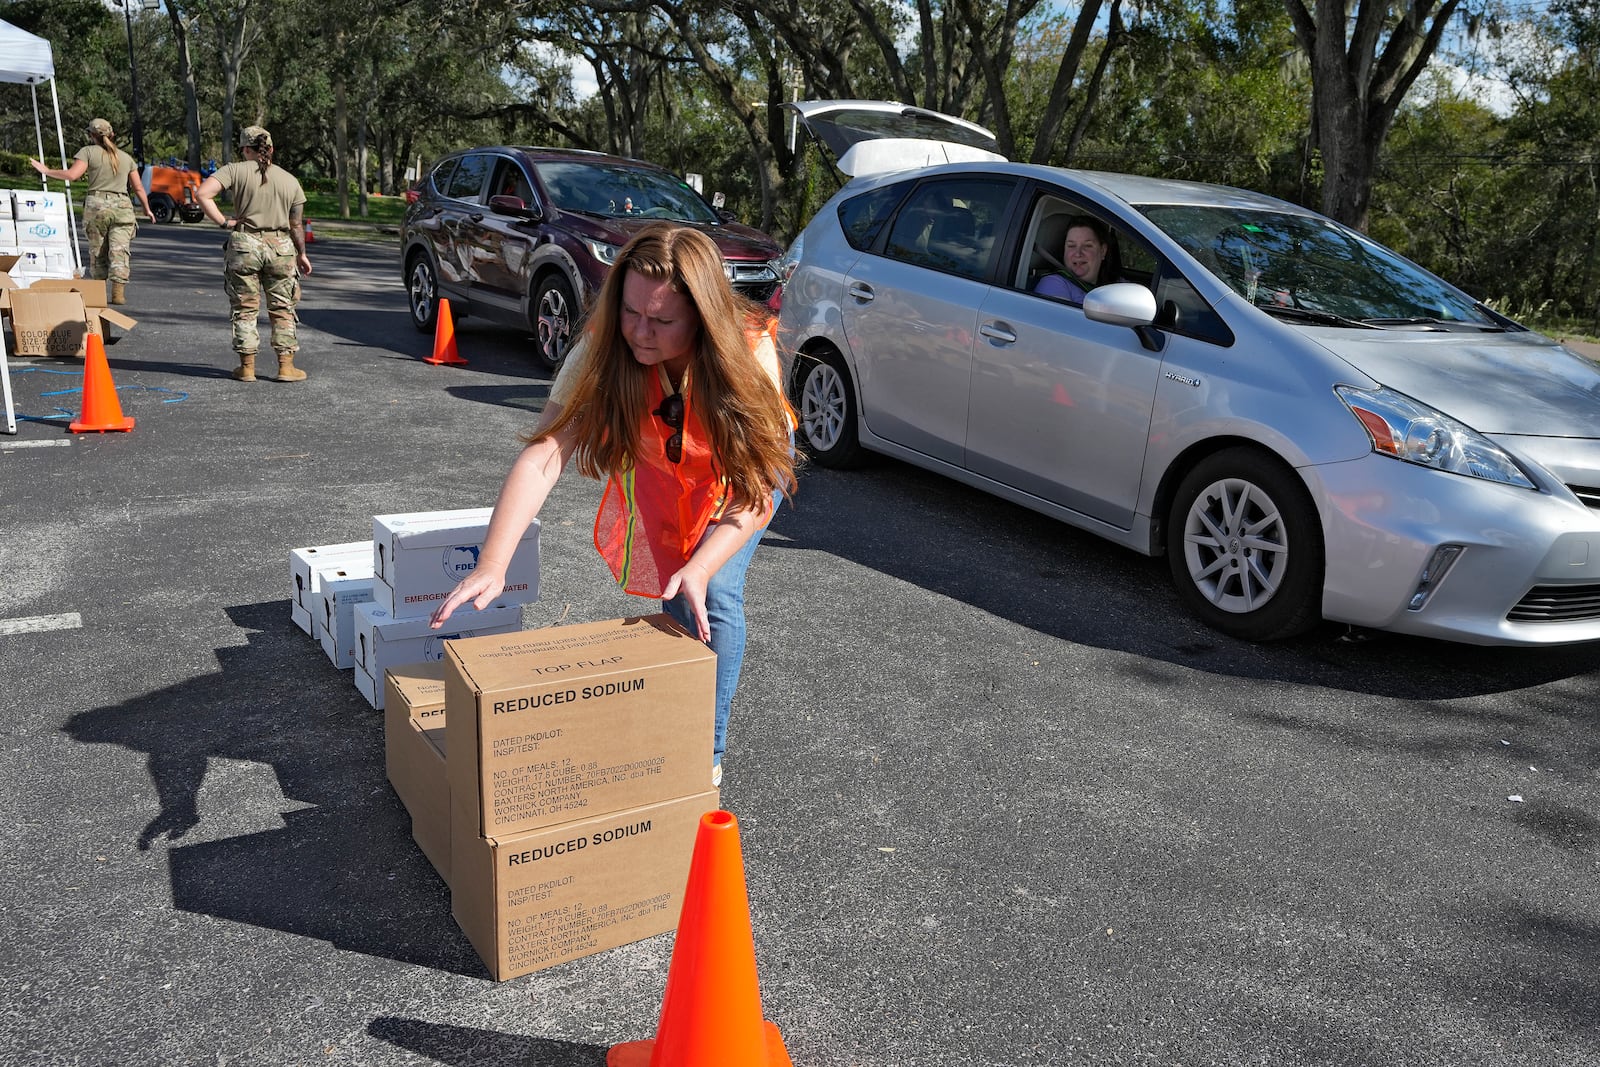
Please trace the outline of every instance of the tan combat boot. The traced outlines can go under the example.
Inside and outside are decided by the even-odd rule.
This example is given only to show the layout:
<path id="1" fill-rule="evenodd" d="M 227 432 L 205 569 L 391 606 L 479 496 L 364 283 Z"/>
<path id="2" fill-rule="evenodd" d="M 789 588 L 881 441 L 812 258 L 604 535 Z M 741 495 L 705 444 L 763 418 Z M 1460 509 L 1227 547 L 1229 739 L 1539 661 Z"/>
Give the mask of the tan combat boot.
<path id="1" fill-rule="evenodd" d="M 284 354 L 278 354 L 279 368 L 276 380 L 282 382 L 291 382 L 304 380 L 307 376 L 305 371 L 297 369 L 294 365 L 294 357 L 296 353 L 291 352 Z"/>
<path id="2" fill-rule="evenodd" d="M 110 284 L 109 304 L 121 305 L 126 303 L 125 294 L 125 282 L 119 281 L 112 281 Z"/>
<path id="3" fill-rule="evenodd" d="M 231 373 L 234 379 L 244 382 L 253 382 L 257 380 L 254 371 L 255 353 L 243 353 L 239 355 L 240 365 Z"/>

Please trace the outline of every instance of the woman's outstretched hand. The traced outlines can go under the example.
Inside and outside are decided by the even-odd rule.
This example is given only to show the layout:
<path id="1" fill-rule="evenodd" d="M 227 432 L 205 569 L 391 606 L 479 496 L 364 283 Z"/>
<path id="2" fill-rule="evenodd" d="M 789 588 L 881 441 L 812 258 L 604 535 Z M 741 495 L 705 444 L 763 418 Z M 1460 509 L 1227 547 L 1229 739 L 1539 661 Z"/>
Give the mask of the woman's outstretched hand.
<path id="1" fill-rule="evenodd" d="M 710 576 L 701 565 L 691 562 L 672 576 L 662 593 L 662 600 L 671 600 L 680 595 L 687 597 L 693 619 L 695 636 L 703 642 L 710 642 L 710 632 L 706 608 L 707 588 Z"/>
<path id="2" fill-rule="evenodd" d="M 504 570 L 486 566 L 480 563 L 473 573 L 464 578 L 434 612 L 430 620 L 430 628 L 439 629 L 460 605 L 470 602 L 475 610 L 484 610 L 504 588 Z"/>

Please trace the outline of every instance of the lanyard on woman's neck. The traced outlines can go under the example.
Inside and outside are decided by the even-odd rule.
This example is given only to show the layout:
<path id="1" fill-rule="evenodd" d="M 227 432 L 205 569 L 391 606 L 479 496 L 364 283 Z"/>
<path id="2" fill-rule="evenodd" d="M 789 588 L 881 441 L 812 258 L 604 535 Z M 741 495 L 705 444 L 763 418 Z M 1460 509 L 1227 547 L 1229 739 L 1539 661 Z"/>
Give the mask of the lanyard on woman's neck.
<path id="1" fill-rule="evenodd" d="M 679 385 L 675 389 L 663 364 L 656 364 L 656 369 L 664 397 L 679 393 L 687 395 L 689 384 L 690 369 L 686 366 Z"/>

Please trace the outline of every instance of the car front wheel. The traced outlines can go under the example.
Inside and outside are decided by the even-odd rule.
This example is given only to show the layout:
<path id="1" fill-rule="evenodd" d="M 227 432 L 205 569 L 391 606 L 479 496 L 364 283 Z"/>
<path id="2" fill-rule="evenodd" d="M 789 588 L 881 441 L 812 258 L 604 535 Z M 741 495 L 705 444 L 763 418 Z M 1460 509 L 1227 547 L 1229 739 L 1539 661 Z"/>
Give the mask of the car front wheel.
<path id="1" fill-rule="evenodd" d="M 572 288 L 563 276 L 552 273 L 541 279 L 536 287 L 533 299 L 533 325 L 538 355 L 546 367 L 553 371 L 560 367 L 566 356 L 571 340 L 571 333 L 577 306 Z"/>
<path id="2" fill-rule="evenodd" d="M 808 453 L 822 466 L 842 469 L 860 465 L 865 456 L 859 442 L 857 425 L 858 413 L 852 385 L 842 357 L 830 350 L 814 356 L 806 356 L 798 389 L 800 431 Z"/>
<path id="3" fill-rule="evenodd" d="M 1203 460 L 1183 479 L 1170 510 L 1167 540 L 1168 563 L 1180 598 L 1188 609 L 1213 628 L 1246 641 L 1275 641 L 1300 635 L 1319 623 L 1324 563 L 1324 546 L 1318 514 L 1307 490 L 1296 474 L 1275 458 L 1249 448 L 1229 448 Z"/>
<path id="4" fill-rule="evenodd" d="M 434 330 L 438 301 L 437 278 L 427 255 L 420 253 L 414 257 L 407 275 L 407 289 L 413 326 L 420 332 L 428 333 Z"/>
<path id="5" fill-rule="evenodd" d="M 149 197 L 149 205 L 157 223 L 164 224 L 172 221 L 175 214 L 175 206 L 173 201 L 163 193 Z"/>

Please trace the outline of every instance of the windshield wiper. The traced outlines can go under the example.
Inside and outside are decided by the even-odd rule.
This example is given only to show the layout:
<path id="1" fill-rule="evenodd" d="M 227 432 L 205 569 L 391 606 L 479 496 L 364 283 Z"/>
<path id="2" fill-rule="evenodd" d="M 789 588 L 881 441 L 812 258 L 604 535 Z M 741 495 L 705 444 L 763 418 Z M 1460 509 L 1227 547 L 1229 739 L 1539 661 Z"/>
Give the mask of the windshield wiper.
<path id="1" fill-rule="evenodd" d="M 1302 307 L 1272 303 L 1257 303 L 1256 307 L 1276 317 L 1291 319 L 1318 324 L 1367 329 L 1375 329 L 1380 328 L 1366 322 L 1350 319 L 1334 313 Z"/>
<path id="2" fill-rule="evenodd" d="M 1504 327 L 1490 323 L 1474 323 L 1461 320 L 1449 320 L 1428 316 L 1416 316 L 1414 317 L 1370 318 L 1362 320 L 1366 324 L 1380 327 L 1421 325 L 1437 327 L 1445 331 L 1463 328 L 1486 332 L 1506 332 Z"/>

